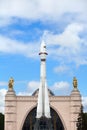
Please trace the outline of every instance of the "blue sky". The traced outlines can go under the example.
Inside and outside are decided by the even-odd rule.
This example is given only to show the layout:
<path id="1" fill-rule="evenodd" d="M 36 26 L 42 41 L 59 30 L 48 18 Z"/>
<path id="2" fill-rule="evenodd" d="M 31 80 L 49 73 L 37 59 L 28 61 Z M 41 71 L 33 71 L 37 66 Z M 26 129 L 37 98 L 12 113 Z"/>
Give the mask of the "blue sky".
<path id="1" fill-rule="evenodd" d="M 8 82 L 11 75 L 15 81 L 14 87 L 16 94 L 21 95 L 21 94 L 25 95 L 29 95 L 33 92 L 39 87 L 40 73 L 40 59 L 38 53 L 39 53 L 41 41 L 44 40 L 47 46 L 47 50 L 48 54 L 47 59 L 47 79 L 48 87 L 57 95 L 69 95 L 73 87 L 72 85 L 73 77 L 76 76 L 78 80 L 78 88 L 82 95 L 83 100 L 84 110 L 87 111 L 87 7 L 87 1 L 85 0 L 43 0 L 15 0 L 1 0 L 0 3 L 0 112 L 4 112 L 4 96 L 8 88 Z"/>

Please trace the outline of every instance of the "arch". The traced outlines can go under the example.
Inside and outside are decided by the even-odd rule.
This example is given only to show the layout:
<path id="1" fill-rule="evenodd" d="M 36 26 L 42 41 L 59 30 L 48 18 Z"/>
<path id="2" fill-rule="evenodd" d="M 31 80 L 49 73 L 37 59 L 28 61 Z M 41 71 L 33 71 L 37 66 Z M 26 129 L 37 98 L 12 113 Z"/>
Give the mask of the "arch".
<path id="1" fill-rule="evenodd" d="M 60 113 L 57 111 L 57 109 L 56 109 L 53 106 L 51 106 L 51 114 L 52 114 L 52 124 L 54 120 L 55 119 L 54 116 L 53 116 L 54 114 L 53 113 L 56 113 L 56 118 L 57 120 L 56 120 L 56 127 L 59 130 L 62 129 L 62 130 L 67 130 L 64 121 L 61 115 L 60 115 Z M 35 120 L 37 119 L 35 117 L 36 116 L 35 113 L 36 113 L 36 105 L 34 106 L 32 108 L 28 110 L 24 118 L 22 123 L 21 128 L 20 130 L 23 130 L 26 129 L 26 127 L 30 129 L 30 124 L 28 123 L 28 125 L 26 126 L 27 122 L 30 122 L 30 117 L 32 112 L 34 113 L 34 116 L 32 116 L 33 117 L 32 123 L 33 122 L 33 126 L 34 126 Z M 59 125 L 58 125 L 58 122 L 59 122 Z M 54 125 L 53 125 L 53 128 L 54 128 Z M 60 126 L 61 128 L 59 128 Z M 34 128 L 34 127 L 33 127 Z"/>
<path id="2" fill-rule="evenodd" d="M 27 115 L 37 106 L 35 105 L 33 106 L 29 109 L 28 110 L 25 115 L 22 121 L 20 128 L 20 130 L 22 130 L 23 124 L 24 126 L 24 120 L 25 122 Z"/>
<path id="3" fill-rule="evenodd" d="M 63 124 L 64 128 L 64 130 L 67 130 L 65 123 L 65 120 L 64 122 L 63 118 L 59 112 L 54 106 L 50 105 L 51 107 L 52 109 L 53 107 L 53 111 L 54 109 L 59 116 Z"/>

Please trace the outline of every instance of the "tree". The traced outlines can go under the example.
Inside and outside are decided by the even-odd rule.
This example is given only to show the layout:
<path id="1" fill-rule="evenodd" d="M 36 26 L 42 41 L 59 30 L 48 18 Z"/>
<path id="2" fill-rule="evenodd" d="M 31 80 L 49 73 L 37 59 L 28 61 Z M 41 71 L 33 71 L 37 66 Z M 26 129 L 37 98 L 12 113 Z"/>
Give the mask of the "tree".
<path id="1" fill-rule="evenodd" d="M 80 111 L 77 121 L 77 130 L 86 130 L 87 128 L 87 113 L 83 113 L 83 107 L 82 105 Z"/>
<path id="2" fill-rule="evenodd" d="M 87 128 L 87 113 L 83 113 L 83 129 L 81 130 L 86 130 Z"/>
<path id="3" fill-rule="evenodd" d="M 82 127 L 83 123 L 83 106 L 81 106 L 79 116 L 78 114 L 77 125 L 77 130 L 82 130 L 83 125 Z"/>
<path id="4" fill-rule="evenodd" d="M 0 115 L 0 130 L 4 130 L 4 116 L 1 112 Z"/>

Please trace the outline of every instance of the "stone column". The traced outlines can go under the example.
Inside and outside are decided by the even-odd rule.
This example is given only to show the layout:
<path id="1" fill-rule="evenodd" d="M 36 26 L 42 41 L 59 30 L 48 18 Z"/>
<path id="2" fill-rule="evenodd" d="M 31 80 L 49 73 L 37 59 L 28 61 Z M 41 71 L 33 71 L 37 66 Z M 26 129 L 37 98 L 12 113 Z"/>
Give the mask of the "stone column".
<path id="1" fill-rule="evenodd" d="M 9 87 L 7 92 L 5 96 L 5 130 L 16 130 L 16 98 L 15 91 L 13 89 L 13 84 L 10 84 L 10 80 L 9 82 Z"/>
<path id="2" fill-rule="evenodd" d="M 69 130 L 77 130 L 77 124 L 76 126 L 77 122 L 77 121 L 80 110 L 82 104 L 81 97 L 80 93 L 77 87 L 77 83 L 75 85 L 74 83 L 78 81 L 76 79 L 75 77 L 73 81 L 73 88 L 73 89 L 70 96 L 71 98 L 70 106 L 70 110 L 71 120 L 70 121 L 71 125 L 71 129 Z M 74 81 L 75 79 L 75 82 Z"/>

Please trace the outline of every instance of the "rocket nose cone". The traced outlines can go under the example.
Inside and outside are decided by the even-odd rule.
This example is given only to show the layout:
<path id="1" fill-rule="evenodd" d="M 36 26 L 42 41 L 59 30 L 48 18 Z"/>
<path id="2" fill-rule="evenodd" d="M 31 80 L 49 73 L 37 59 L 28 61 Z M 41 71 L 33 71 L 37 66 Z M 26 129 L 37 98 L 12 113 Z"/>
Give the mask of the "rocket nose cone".
<path id="1" fill-rule="evenodd" d="M 42 47 L 46 46 L 45 42 L 43 40 L 41 44 Z"/>
<path id="2" fill-rule="evenodd" d="M 40 52 L 46 52 L 46 45 L 44 41 L 42 41 L 41 46 Z"/>

